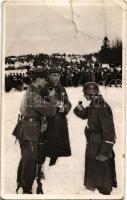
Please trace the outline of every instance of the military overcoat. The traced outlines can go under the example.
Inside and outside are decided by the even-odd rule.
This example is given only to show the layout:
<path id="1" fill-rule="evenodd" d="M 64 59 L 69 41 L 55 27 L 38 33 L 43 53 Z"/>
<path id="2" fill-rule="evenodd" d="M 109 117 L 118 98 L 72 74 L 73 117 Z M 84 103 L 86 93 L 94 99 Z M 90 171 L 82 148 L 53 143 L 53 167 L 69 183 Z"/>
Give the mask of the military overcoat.
<path id="1" fill-rule="evenodd" d="M 101 95 L 98 96 L 98 97 L 91 101 L 90 105 L 87 107 L 80 110 L 76 107 L 74 110 L 75 115 L 83 119 L 87 119 L 87 126 L 85 129 L 86 140 L 87 142 L 86 146 L 85 165 L 85 174 L 84 185 L 88 187 L 89 188 L 103 188 L 101 189 L 106 188 L 109 192 L 113 189 L 111 188 L 117 186 L 115 169 L 115 163 L 114 159 L 115 155 L 113 149 L 113 144 L 114 146 L 116 136 L 115 135 L 115 131 L 112 111 L 109 105 L 106 103 Z M 102 156 L 107 157 L 107 160 L 103 162 L 98 160 L 97 159 L 98 154 Z"/>
<path id="2" fill-rule="evenodd" d="M 59 108 L 57 108 L 56 114 L 53 116 L 51 116 L 47 117 L 47 129 L 45 133 L 45 137 L 44 146 L 42 153 L 42 155 L 44 155 L 48 157 L 54 157 L 69 156 L 71 155 L 71 151 L 70 144 L 68 128 L 68 124 L 66 116 L 70 110 L 71 108 L 71 104 L 68 98 L 65 88 L 64 88 L 60 85 L 59 85 L 55 87 L 56 96 L 55 94 L 56 101 L 57 100 L 63 100 L 64 104 L 64 112 L 59 112 Z"/>

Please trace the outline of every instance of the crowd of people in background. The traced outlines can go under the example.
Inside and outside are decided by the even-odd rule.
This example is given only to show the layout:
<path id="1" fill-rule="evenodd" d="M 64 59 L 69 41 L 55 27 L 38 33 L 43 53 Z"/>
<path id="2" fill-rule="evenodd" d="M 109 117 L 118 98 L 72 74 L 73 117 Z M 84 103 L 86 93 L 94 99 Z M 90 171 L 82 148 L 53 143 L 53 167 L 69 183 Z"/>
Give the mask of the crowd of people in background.
<path id="1" fill-rule="evenodd" d="M 15 69 L 12 73 L 11 71 L 12 70 L 6 71 L 10 73 L 6 73 L 5 78 L 5 91 L 8 92 L 12 90 L 12 89 L 20 91 L 25 90 L 31 82 L 31 74 L 30 72 L 31 68 L 36 67 L 40 67 L 45 68 L 49 70 L 53 67 L 57 68 L 60 70 L 61 74 L 61 85 L 65 87 L 76 87 L 84 85 L 84 83 L 94 81 L 100 85 L 108 86 L 109 87 L 114 86 L 116 87 L 121 86 L 122 82 L 122 66 L 113 64 L 109 65 L 104 65 L 97 62 L 90 62 L 85 59 L 84 60 L 80 57 L 74 57 L 74 55 L 72 59 L 65 59 L 65 56 L 59 57 L 60 56 L 47 57 L 43 56 L 40 61 L 36 64 L 36 58 L 33 62 L 33 66 L 32 67 L 28 67 L 28 65 L 25 69 L 26 71 L 23 70 L 19 72 L 18 73 L 19 69 Z M 29 61 L 32 62 L 32 60 Z"/>
<path id="2" fill-rule="evenodd" d="M 29 73 L 12 73 L 8 74 L 5 74 L 5 90 L 6 92 L 10 92 L 12 89 L 20 91 L 27 89 L 27 88 L 31 81 L 30 82 L 31 78 L 31 77 Z"/>

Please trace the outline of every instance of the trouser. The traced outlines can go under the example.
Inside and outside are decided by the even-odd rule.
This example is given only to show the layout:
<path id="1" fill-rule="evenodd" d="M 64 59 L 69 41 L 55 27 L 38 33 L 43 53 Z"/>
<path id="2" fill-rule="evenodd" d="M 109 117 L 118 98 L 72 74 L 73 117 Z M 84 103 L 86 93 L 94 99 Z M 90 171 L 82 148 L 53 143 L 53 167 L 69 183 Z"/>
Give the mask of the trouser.
<path id="1" fill-rule="evenodd" d="M 32 186 L 36 175 L 37 166 L 38 158 L 38 143 L 34 142 L 32 142 L 24 140 L 25 141 L 20 141 L 21 153 L 21 157 L 18 168 L 17 175 L 17 190 L 16 190 L 18 193 L 18 190 L 21 186 L 22 188 L 24 193 L 28 193 L 32 190 Z M 41 157 L 41 163 L 42 165 L 45 161 L 45 158 Z"/>
<path id="2" fill-rule="evenodd" d="M 19 167 L 21 172 L 21 187 L 23 188 L 23 192 L 28 192 L 32 190 L 32 186 L 36 175 L 37 156 L 38 156 L 38 143 L 34 142 L 30 142 L 30 141 L 25 140 L 20 144 L 21 150 L 21 158 Z"/>
<path id="3" fill-rule="evenodd" d="M 32 190 L 32 186 L 36 176 L 37 165 L 38 159 L 38 143 L 34 142 L 29 142 L 31 141 L 23 140 L 25 141 L 20 141 L 21 153 L 21 157 L 18 168 L 17 175 L 17 190 L 16 190 L 18 193 L 18 190 L 21 186 L 22 188 L 24 193 L 28 193 Z M 50 165 L 54 165 L 57 159 L 58 158 L 51 158 L 50 163 Z M 44 164 L 46 157 L 41 157 L 41 161 L 40 159 L 41 164 Z"/>

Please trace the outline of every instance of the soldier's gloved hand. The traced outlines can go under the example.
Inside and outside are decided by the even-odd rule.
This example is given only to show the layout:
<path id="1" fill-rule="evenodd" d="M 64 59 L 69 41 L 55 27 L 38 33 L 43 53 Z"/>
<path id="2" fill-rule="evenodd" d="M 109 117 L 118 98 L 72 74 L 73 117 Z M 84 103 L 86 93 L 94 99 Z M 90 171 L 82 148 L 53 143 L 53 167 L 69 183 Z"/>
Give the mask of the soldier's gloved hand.
<path id="1" fill-rule="evenodd" d="M 83 110 L 83 106 L 79 104 L 78 104 L 76 108 L 80 111 Z"/>
<path id="2" fill-rule="evenodd" d="M 107 160 L 110 158 L 100 154 L 96 156 L 96 160 L 103 162 L 107 161 Z"/>
<path id="3" fill-rule="evenodd" d="M 64 104 L 63 102 L 58 100 L 57 103 L 57 107 L 61 108 L 62 106 L 63 108 Z"/>
<path id="4" fill-rule="evenodd" d="M 41 125 L 41 132 L 44 132 L 47 128 L 47 123 L 45 123 Z"/>

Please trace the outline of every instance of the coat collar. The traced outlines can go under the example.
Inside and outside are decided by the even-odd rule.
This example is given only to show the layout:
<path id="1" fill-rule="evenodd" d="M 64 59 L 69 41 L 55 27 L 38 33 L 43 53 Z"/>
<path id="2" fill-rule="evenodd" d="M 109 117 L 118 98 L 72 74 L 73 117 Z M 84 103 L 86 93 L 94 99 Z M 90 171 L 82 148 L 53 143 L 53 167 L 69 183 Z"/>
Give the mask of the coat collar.
<path id="1" fill-rule="evenodd" d="M 30 87 L 30 91 L 31 89 L 32 91 L 38 93 L 36 94 L 42 95 L 40 93 L 40 89 L 35 86 L 32 84 L 28 87 Z"/>
<path id="2" fill-rule="evenodd" d="M 106 102 L 104 100 L 102 95 L 99 95 L 97 96 L 90 101 L 92 102 L 88 105 L 91 107 L 102 107 L 106 105 Z"/>

